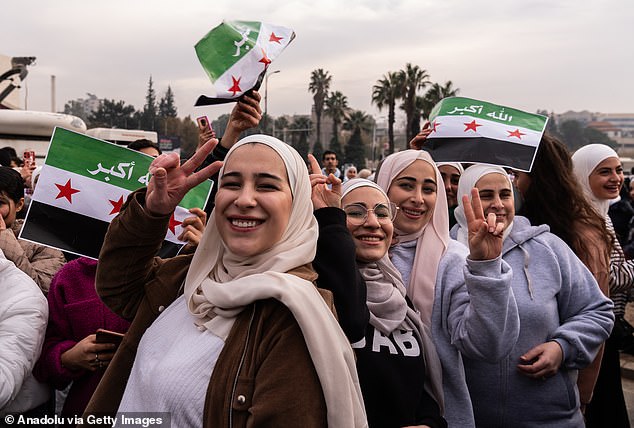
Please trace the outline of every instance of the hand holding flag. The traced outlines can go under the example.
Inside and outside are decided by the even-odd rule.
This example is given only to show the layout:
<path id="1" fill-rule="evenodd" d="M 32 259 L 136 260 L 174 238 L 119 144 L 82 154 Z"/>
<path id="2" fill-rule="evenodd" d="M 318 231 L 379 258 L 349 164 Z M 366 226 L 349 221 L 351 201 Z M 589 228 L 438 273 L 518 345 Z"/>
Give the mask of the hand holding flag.
<path id="1" fill-rule="evenodd" d="M 181 166 L 178 154 L 172 153 L 163 154 L 154 159 L 150 166 L 149 171 L 152 176 L 148 184 L 145 201 L 147 210 L 153 215 L 162 216 L 170 214 L 174 211 L 187 192 L 219 171 L 222 165 L 220 161 L 215 162 L 199 171 L 195 172 L 218 143 L 218 139 L 212 139 L 206 143 L 187 161 Z"/>

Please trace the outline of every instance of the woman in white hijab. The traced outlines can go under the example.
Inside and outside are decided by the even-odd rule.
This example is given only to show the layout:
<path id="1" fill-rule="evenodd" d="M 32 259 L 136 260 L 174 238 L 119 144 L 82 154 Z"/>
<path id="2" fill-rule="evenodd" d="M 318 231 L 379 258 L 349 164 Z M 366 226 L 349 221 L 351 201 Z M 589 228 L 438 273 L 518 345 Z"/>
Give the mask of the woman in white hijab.
<path id="1" fill-rule="evenodd" d="M 340 189 L 339 182 L 332 183 L 332 191 L 324 187 L 329 179 L 319 173 L 319 164 L 312 158 L 313 203 L 320 230 L 317 254 L 314 265 L 319 274 L 318 285 L 333 291 L 340 323 L 353 344 L 357 361 L 357 367 L 370 427 L 388 427 L 421 426 L 439 428 L 448 426 L 442 416 L 442 393 L 441 366 L 428 330 L 423 324 L 418 313 L 408 299 L 400 274 L 390 261 L 387 253 L 393 234 L 392 219 L 396 213 L 385 192 L 373 182 L 363 179 L 348 180 Z M 361 332 L 354 331 L 358 324 Z"/>
<path id="2" fill-rule="evenodd" d="M 602 144 L 591 144 L 578 149 L 572 156 L 574 172 L 587 198 L 595 209 L 604 219 L 612 241 L 612 250 L 610 254 L 610 297 L 615 303 L 614 311 L 617 321 L 623 317 L 628 294 L 634 282 L 634 264 L 626 260 L 621 247 L 616 237 L 608 212 L 610 204 L 619 200 L 619 193 L 624 181 L 623 169 L 617 153 L 611 148 Z M 610 425 L 616 427 L 629 427 L 629 420 L 622 390 L 618 341 L 614 334 L 619 330 L 615 328 L 611 337 L 606 341 L 604 353 L 592 399 L 586 409 L 586 422 L 588 427 L 604 426 L 606 420 L 610 420 Z"/>
<path id="3" fill-rule="evenodd" d="M 505 357 L 512 348 L 519 334 L 519 322 L 516 305 L 511 290 L 511 272 L 509 267 L 500 257 L 502 246 L 502 227 L 497 225 L 494 218 L 485 218 L 476 193 L 473 204 L 469 204 L 469 248 L 449 238 L 448 213 L 445 193 L 441 188 L 442 176 L 428 152 L 417 150 L 406 150 L 388 156 L 379 167 L 376 176 L 377 183 L 399 209 L 394 222 L 396 243 L 390 250 L 390 258 L 402 276 L 408 295 L 421 314 L 421 319 L 431 330 L 433 340 L 442 363 L 445 415 L 450 427 L 475 427 L 471 403 L 464 376 L 462 355 L 493 362 Z"/>
<path id="4" fill-rule="evenodd" d="M 225 426 L 228 420 L 232 426 L 300 426 L 365 427 L 367 423 L 355 368 L 354 355 L 328 306 L 312 282 L 316 277 L 309 265 L 315 254 L 317 227 L 310 200 L 311 187 L 304 162 L 295 150 L 277 139 L 262 135 L 252 135 L 238 142 L 228 153 L 220 173 L 215 208 L 195 254 L 152 263 L 150 271 L 137 274 L 144 292 L 138 297 L 152 305 L 160 299 L 149 293 L 157 287 L 142 282 L 144 278 L 156 278 L 177 288 L 184 281 L 184 294 L 159 309 L 160 314 L 142 335 L 118 412 L 153 411 L 170 412 L 175 426 Z M 211 175 L 213 165 L 198 172 L 193 171 L 215 144 L 214 140 L 181 167 L 176 156 L 160 155 L 149 169 L 153 175 L 143 204 L 146 217 L 168 219 L 176 204 L 187 190 Z M 185 265 L 187 276 L 160 277 L 169 263 Z M 111 297 L 112 289 L 97 286 L 103 298 Z M 122 306 L 144 308 L 144 303 L 120 302 Z M 141 211 L 135 205 L 138 195 L 129 203 L 138 216 Z M 143 317 L 137 312 L 130 330 L 136 336 L 134 322 Z M 132 220 L 124 215 L 115 226 Z M 112 252 L 107 241 L 104 259 Z"/>
<path id="5" fill-rule="evenodd" d="M 530 426 L 575 427 L 584 426 L 576 382 L 579 370 L 592 362 L 611 329 L 613 321 L 612 304 L 602 293 L 592 274 L 565 243 L 549 231 L 546 225 L 532 226 L 526 218 L 515 215 L 513 186 L 507 172 L 500 167 L 489 165 L 472 165 L 462 174 L 457 193 L 459 204 L 456 210 L 457 224 L 450 233 L 464 244 L 467 239 L 467 224 L 464 209 L 464 199 L 477 187 L 485 215 L 494 214 L 498 223 L 504 225 L 504 242 L 502 257 L 511 266 L 513 274 L 512 287 L 519 312 L 521 325 L 519 338 L 508 356 L 496 363 L 478 361 L 465 357 L 465 371 L 473 405 L 477 426 Z"/>

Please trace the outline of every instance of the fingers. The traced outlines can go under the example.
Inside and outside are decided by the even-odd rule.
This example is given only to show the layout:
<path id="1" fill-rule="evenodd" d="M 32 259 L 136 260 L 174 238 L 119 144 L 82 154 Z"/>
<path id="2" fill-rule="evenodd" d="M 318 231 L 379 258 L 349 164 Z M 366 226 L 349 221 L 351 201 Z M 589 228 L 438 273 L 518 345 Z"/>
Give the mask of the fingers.
<path id="1" fill-rule="evenodd" d="M 328 183 L 332 185 L 331 187 L 331 191 L 336 194 L 340 196 L 341 195 L 342 181 L 335 176 L 335 175 L 331 173 L 328 177 Z"/>
<path id="2" fill-rule="evenodd" d="M 188 175 L 194 172 L 204 161 L 210 153 L 211 153 L 218 143 L 218 139 L 211 139 L 206 142 L 196 151 L 194 153 L 191 158 L 186 161 L 181 167 L 184 173 Z"/>
<path id="3" fill-rule="evenodd" d="M 205 211 L 199 208 L 195 207 L 190 209 L 189 208 L 189 212 L 193 214 L 197 217 L 199 218 L 203 225 L 203 226 L 206 225 L 207 219 L 207 215 Z"/>
<path id="4" fill-rule="evenodd" d="M 321 172 L 321 168 L 317 160 L 312 154 L 308 154 L 309 163 L 310 163 L 311 174 L 318 174 L 322 175 Z"/>
<path id="5" fill-rule="evenodd" d="M 473 214 L 475 219 L 480 219 L 484 220 L 485 217 L 481 201 L 479 196 L 479 192 L 477 188 L 471 188 L 471 205 L 473 210 Z"/>
<path id="6" fill-rule="evenodd" d="M 489 233 L 494 233 L 496 230 L 497 223 L 496 221 L 496 217 L 495 213 L 489 213 L 486 218 L 487 228 L 487 229 Z"/>
<path id="7" fill-rule="evenodd" d="M 470 202 L 469 197 L 468 195 L 463 195 L 462 198 L 463 206 L 466 220 L 468 225 L 471 225 L 474 220 L 475 220 L 475 216 L 473 212 L 473 209 Z"/>
<path id="8" fill-rule="evenodd" d="M 224 162 L 220 161 L 216 161 L 211 164 L 200 170 L 190 175 L 187 179 L 187 184 L 190 189 L 196 186 L 216 174 L 221 168 Z"/>

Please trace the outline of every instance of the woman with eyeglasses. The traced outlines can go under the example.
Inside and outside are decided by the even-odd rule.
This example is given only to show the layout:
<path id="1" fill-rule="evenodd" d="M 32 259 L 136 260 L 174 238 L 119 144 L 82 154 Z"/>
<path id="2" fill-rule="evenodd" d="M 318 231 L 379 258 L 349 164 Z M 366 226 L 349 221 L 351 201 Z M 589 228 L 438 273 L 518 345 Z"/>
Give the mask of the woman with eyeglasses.
<path id="1" fill-rule="evenodd" d="M 442 416 L 442 385 L 440 363 L 430 336 L 413 305 L 406 295 L 401 276 L 390 261 L 387 253 L 393 234 L 393 220 L 397 209 L 389 200 L 385 192 L 374 183 L 364 179 L 351 179 L 341 187 L 339 179 L 334 178 L 332 191 L 324 187 L 328 179 L 317 172 L 311 176 L 313 206 L 320 230 L 316 257 L 313 263 L 319 275 L 318 286 L 332 289 L 337 308 L 338 318 L 354 349 L 358 374 L 370 427 L 447 427 L 446 422 Z M 314 160 L 313 171 L 319 171 L 319 165 Z"/>
<path id="2" fill-rule="evenodd" d="M 394 221 L 395 243 L 390 250 L 390 258 L 402 276 L 408 296 L 420 312 L 421 320 L 431 329 L 432 337 L 442 364 L 445 416 L 450 427 L 475 427 L 475 422 L 471 402 L 464 375 L 463 356 L 483 361 L 496 362 L 505 357 L 512 349 L 519 335 L 519 318 L 516 304 L 511 288 L 512 269 L 501 258 L 503 237 L 501 225 L 495 222 L 495 216 L 484 217 L 478 193 L 473 194 L 472 202 L 467 204 L 468 234 L 468 248 L 449 238 L 447 199 L 444 191 L 437 191 L 444 181 L 430 154 L 419 150 L 406 150 L 388 156 L 379 167 L 376 176 L 377 183 L 399 209 Z"/>

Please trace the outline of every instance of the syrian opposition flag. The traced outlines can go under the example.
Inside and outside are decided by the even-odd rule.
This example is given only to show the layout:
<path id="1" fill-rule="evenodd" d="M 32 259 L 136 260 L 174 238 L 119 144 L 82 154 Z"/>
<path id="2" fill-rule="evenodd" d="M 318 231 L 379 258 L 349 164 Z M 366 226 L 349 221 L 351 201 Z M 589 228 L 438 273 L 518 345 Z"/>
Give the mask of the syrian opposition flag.
<path id="1" fill-rule="evenodd" d="M 20 234 L 20 238 L 83 256 L 97 259 L 109 224 L 118 213 L 127 197 L 132 191 L 147 185 L 149 178 L 148 170 L 153 158 L 142 153 L 58 127 L 54 131 L 45 161 Z M 170 219 L 169 226 L 165 239 L 168 243 L 183 245 L 177 238 L 182 232 L 181 224 L 185 218 L 193 216 L 187 210 L 194 207 L 204 208 L 213 185 L 212 181 L 205 181 L 190 191 L 181 202 Z"/>
<path id="2" fill-rule="evenodd" d="M 547 117 L 468 98 L 458 97 L 451 97 L 441 100 L 432 111 L 430 117 L 432 131 L 422 148 L 429 152 L 436 162 L 488 163 L 530 172 L 539 144 L 547 123 Z"/>
<path id="3" fill-rule="evenodd" d="M 195 105 L 197 106 L 223 103 L 235 101 L 250 89 L 258 89 L 268 66 L 296 36 L 292 29 L 260 22 L 242 21 L 227 21 L 214 28 L 195 45 L 196 53 L 201 64 L 214 86 L 216 94 L 215 98 L 200 96 Z"/>

